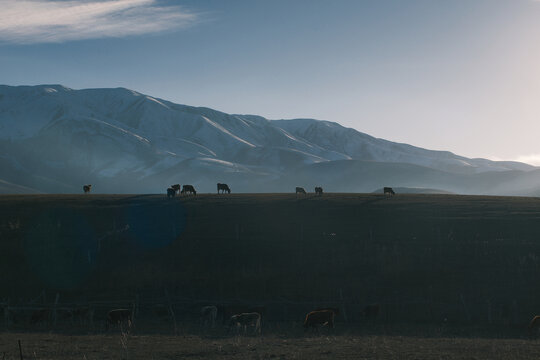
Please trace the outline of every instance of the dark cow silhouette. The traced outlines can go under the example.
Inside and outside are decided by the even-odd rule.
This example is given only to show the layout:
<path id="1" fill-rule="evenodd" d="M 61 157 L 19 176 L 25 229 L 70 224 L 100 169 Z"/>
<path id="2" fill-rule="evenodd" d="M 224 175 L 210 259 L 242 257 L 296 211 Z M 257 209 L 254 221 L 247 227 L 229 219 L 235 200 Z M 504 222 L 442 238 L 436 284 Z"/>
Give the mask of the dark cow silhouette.
<path id="1" fill-rule="evenodd" d="M 170 186 L 167 190 L 167 197 L 170 198 L 175 196 L 176 195 L 176 191 L 171 187 Z"/>
<path id="2" fill-rule="evenodd" d="M 127 324 L 128 327 L 131 327 L 133 321 L 132 314 L 131 310 L 125 309 L 115 309 L 108 312 L 106 320 L 106 330 L 108 330 L 109 326 Z"/>
<path id="3" fill-rule="evenodd" d="M 538 330 L 540 327 L 540 316 L 534 316 L 528 326 L 529 336 L 532 338 L 537 338 L 538 334 Z"/>
<path id="4" fill-rule="evenodd" d="M 384 187 L 383 192 L 385 194 L 395 195 L 395 194 L 394 190 L 390 187 Z"/>
<path id="5" fill-rule="evenodd" d="M 191 185 L 183 185 L 182 189 L 181 194 L 192 194 L 196 195 L 196 191 L 194 187 Z"/>
<path id="6" fill-rule="evenodd" d="M 89 193 L 91 190 L 92 185 L 90 184 L 85 185 L 83 186 L 83 190 L 85 194 Z"/>
<path id="7" fill-rule="evenodd" d="M 175 185 L 171 185 L 170 188 L 172 188 L 176 193 L 180 193 L 181 187 L 181 185 L 179 184 L 173 184 Z"/>
<path id="8" fill-rule="evenodd" d="M 336 314 L 333 310 L 316 310 L 307 314 L 304 322 L 304 326 L 305 332 L 309 328 L 317 329 L 319 325 L 323 326 L 327 325 L 330 329 L 334 327 L 334 318 Z"/>
<path id="9" fill-rule="evenodd" d="M 296 187 L 296 194 L 301 193 L 306 194 L 306 190 L 305 192 L 304 188 L 300 187 Z"/>
<path id="10" fill-rule="evenodd" d="M 220 189 L 222 193 L 226 192 L 230 194 L 232 192 L 227 184 L 217 183 L 217 191 L 219 195 L 220 191 Z"/>
<path id="11" fill-rule="evenodd" d="M 362 312 L 362 313 L 367 320 L 376 320 L 380 312 L 380 308 L 381 308 L 379 304 L 370 304 L 365 306 Z"/>
<path id="12" fill-rule="evenodd" d="M 239 331 L 240 328 L 243 328 L 244 335 L 247 331 L 247 328 L 252 326 L 254 329 L 254 333 L 261 334 L 261 315 L 256 312 L 251 312 L 249 313 L 243 313 L 234 315 L 230 318 L 229 325 L 229 330 L 236 328 L 236 331 Z"/>
<path id="13" fill-rule="evenodd" d="M 323 188 L 321 187 L 315 187 L 315 193 L 320 196 L 323 194 Z"/>

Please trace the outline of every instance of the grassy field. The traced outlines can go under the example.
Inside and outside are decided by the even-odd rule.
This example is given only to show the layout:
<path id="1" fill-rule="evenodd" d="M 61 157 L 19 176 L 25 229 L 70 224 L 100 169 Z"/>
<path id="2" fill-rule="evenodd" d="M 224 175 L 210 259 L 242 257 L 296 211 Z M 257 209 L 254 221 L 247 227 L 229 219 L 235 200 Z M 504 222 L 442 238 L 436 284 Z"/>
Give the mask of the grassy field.
<path id="1" fill-rule="evenodd" d="M 537 359 L 540 351 L 540 342 L 518 339 L 421 337 L 381 335 L 368 335 L 364 336 L 352 335 L 312 334 L 294 337 L 278 334 L 264 335 L 260 337 L 248 336 L 210 337 L 191 335 L 172 336 L 158 335 L 133 335 L 123 336 L 119 334 L 99 335 L 73 335 L 26 333 L 0 333 L 0 356 L 6 360 L 19 359 L 18 340 L 21 340 L 24 358 L 45 360 L 84 359 L 251 359 L 492 359 Z"/>
<path id="2" fill-rule="evenodd" d="M 128 358 L 352 358 L 515 359 L 537 358 L 538 342 L 525 340 L 527 322 L 540 311 L 540 198 L 439 195 L 332 194 L 299 196 L 292 194 L 205 194 L 168 200 L 164 195 L 70 195 L 0 196 L 0 301 L 12 307 L 50 307 L 57 293 L 60 307 L 88 305 L 96 308 L 95 322 L 101 327 L 107 309 L 137 305 L 140 315 L 138 331 L 127 339 Z M 16 358 L 17 339 L 21 339 L 28 358 L 45 359 L 82 358 L 125 358 L 120 335 L 65 330 L 61 319 L 54 328 L 29 323 L 30 311 L 25 311 L 18 322 L 0 323 L 8 331 L 0 335 L 0 356 L 6 351 L 6 359 Z M 265 306 L 266 332 L 262 338 L 229 336 L 184 330 L 179 336 L 159 335 L 151 323 L 156 306 L 170 305 L 179 324 L 197 322 L 201 305 L 237 304 Z M 307 312 L 321 306 L 336 306 L 341 310 L 337 332 L 305 336 L 301 330 L 281 332 L 275 323 L 300 324 Z M 369 323 L 361 314 L 365 304 L 379 303 L 382 307 L 373 332 L 365 330 Z M 173 325 L 168 319 L 158 325 L 162 334 L 171 334 Z M 53 329 L 51 334 L 34 333 Z"/>

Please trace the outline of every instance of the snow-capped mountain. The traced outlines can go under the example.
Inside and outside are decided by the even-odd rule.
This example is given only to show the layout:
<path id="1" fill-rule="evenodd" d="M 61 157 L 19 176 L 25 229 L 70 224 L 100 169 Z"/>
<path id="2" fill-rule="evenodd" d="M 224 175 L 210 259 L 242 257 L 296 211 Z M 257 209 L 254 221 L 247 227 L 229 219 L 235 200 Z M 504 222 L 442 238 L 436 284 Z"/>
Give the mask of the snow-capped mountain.
<path id="1" fill-rule="evenodd" d="M 207 191 L 214 191 L 215 183 L 229 181 L 236 192 L 259 191 L 290 191 L 290 187 L 305 176 L 304 182 L 322 184 L 332 191 L 373 191 L 388 179 L 387 172 L 396 177 L 390 185 L 432 187 L 466 194 L 482 173 L 532 175 L 535 168 L 526 164 L 514 162 L 496 162 L 484 159 L 470 159 L 447 152 L 429 150 L 379 139 L 332 122 L 309 119 L 271 120 L 252 115 L 232 115 L 206 108 L 181 105 L 122 88 L 75 90 L 59 85 L 35 86 L 0 86 L 0 181 L 22 187 L 44 192 L 79 192 L 82 183 L 92 183 L 97 192 L 159 192 L 172 183 L 191 183 Z M 458 178 L 451 184 L 439 184 L 425 176 L 426 172 L 435 172 L 442 179 Z M 374 163 L 383 167 L 374 169 Z"/>

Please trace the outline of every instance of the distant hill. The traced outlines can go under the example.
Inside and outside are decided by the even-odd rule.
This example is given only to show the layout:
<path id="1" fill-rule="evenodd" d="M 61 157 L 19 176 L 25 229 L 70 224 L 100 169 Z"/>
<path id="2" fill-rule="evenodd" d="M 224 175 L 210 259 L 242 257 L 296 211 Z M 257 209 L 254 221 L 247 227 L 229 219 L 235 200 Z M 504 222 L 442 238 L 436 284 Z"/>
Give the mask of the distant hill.
<path id="1" fill-rule="evenodd" d="M 535 167 L 519 162 L 499 162 L 482 159 L 470 159 L 444 151 L 434 151 L 376 138 L 333 122 L 310 119 L 270 120 L 254 115 L 233 115 L 206 108 L 181 105 L 122 88 L 74 90 L 60 85 L 41 85 L 37 86 L 0 86 L 0 178 L 9 183 L 47 193 L 65 193 L 80 192 L 83 183 L 91 183 L 96 193 L 161 193 L 172 183 L 190 183 L 203 192 L 214 192 L 216 182 L 228 182 L 234 192 L 290 192 L 296 186 L 312 187 L 319 185 L 330 191 L 370 192 L 384 184 L 396 187 L 431 188 L 458 193 L 525 195 L 540 193 L 540 177 Z M 1 193 L 18 193 L 13 187 L 0 187 Z"/>
<path id="2" fill-rule="evenodd" d="M 454 194 L 448 191 L 438 189 L 418 188 L 399 187 L 396 187 L 392 188 L 396 194 Z M 372 192 L 375 193 L 384 193 L 384 189 L 380 188 Z"/>

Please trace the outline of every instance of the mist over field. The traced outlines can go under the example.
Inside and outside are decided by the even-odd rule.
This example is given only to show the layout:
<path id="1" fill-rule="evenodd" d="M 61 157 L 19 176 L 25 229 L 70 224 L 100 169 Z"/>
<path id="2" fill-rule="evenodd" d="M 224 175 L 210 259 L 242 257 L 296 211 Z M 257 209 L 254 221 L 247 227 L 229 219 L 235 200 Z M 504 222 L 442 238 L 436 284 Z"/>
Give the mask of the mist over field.
<path id="1" fill-rule="evenodd" d="M 446 151 L 433 151 L 373 137 L 335 122 L 310 119 L 269 120 L 260 116 L 228 114 L 211 109 L 177 104 L 123 88 L 74 90 L 60 85 L 40 85 L 36 86 L 0 86 L 0 193 L 81 193 L 83 184 L 93 184 L 93 191 L 100 193 L 163 193 L 170 184 L 192 184 L 201 192 L 214 192 L 217 182 L 228 183 L 234 192 L 292 192 L 296 186 L 302 186 L 311 192 L 316 185 L 330 192 L 374 192 L 386 185 L 401 188 L 405 192 L 427 192 L 504 195 L 540 195 L 540 170 L 525 163 L 466 158 Z"/>

